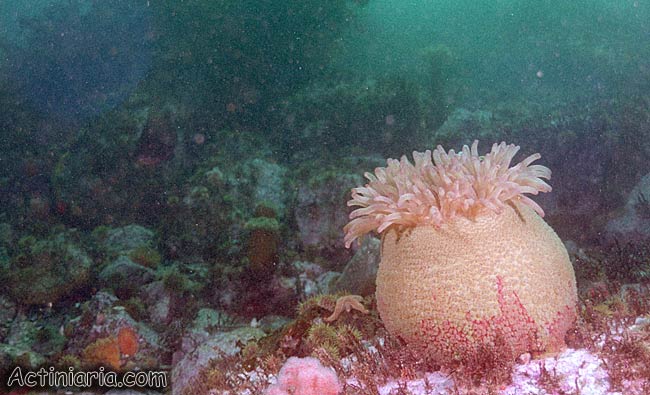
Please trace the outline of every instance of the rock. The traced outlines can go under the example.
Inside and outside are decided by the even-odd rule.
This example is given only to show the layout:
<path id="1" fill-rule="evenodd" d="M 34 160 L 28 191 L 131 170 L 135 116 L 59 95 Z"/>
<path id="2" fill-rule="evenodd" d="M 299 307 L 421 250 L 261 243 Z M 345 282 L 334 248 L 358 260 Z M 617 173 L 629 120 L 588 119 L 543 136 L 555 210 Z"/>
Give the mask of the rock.
<path id="1" fill-rule="evenodd" d="M 137 369 L 155 369 L 160 367 L 163 348 L 161 344 L 159 335 L 144 323 L 135 321 L 128 313 L 124 307 L 119 305 L 119 299 L 109 293 L 100 291 L 95 294 L 92 299 L 82 305 L 82 314 L 69 321 L 65 329 L 68 340 L 64 353 L 81 356 L 86 347 L 98 340 L 110 337 L 116 338 L 122 328 L 130 328 L 137 337 L 138 347 L 137 352 L 129 357 L 127 361 L 130 370 Z"/>
<path id="2" fill-rule="evenodd" d="M 94 263 L 85 251 L 71 241 L 70 232 L 60 233 L 48 239 L 37 239 L 33 237 L 24 237 L 18 243 L 18 252 L 14 254 L 8 262 L 2 264 L 0 268 L 0 282 L 7 285 L 7 291 L 14 301 L 20 304 L 29 305 L 55 303 L 65 296 L 69 295 L 87 286 L 90 278 L 90 269 Z"/>
<path id="3" fill-rule="evenodd" d="M 322 286 L 322 282 L 319 282 L 320 276 L 324 275 L 322 266 L 306 261 L 294 261 L 291 266 L 297 275 L 298 279 L 297 284 L 301 287 L 300 294 L 306 297 L 312 296 L 321 293 L 327 293 L 327 288 Z"/>
<path id="4" fill-rule="evenodd" d="M 321 293 L 331 293 L 335 292 L 334 290 L 334 286 L 336 282 L 342 273 L 333 271 L 328 271 L 319 276 L 317 280 L 317 286 Z"/>
<path id="5" fill-rule="evenodd" d="M 319 255 L 323 255 L 333 260 L 337 263 L 348 259 L 350 254 L 343 244 L 343 228 L 348 222 L 348 210 L 346 203 L 350 198 L 350 189 L 364 183 L 360 175 L 346 174 L 331 174 L 327 176 L 316 176 L 302 185 L 298 191 L 296 207 L 294 215 L 298 229 L 298 237 L 300 242 L 305 249 Z"/>
<path id="6" fill-rule="evenodd" d="M 9 329 L 14 320 L 16 316 L 17 310 L 15 303 L 11 301 L 4 296 L 0 295 L 0 343 L 3 342 L 9 331 Z"/>
<path id="7" fill-rule="evenodd" d="M 254 186 L 254 193 L 253 191 L 254 202 L 270 204 L 276 209 L 278 214 L 283 218 L 286 208 L 287 192 L 286 194 L 285 181 L 287 169 L 275 163 L 256 158 L 247 163 L 251 173 L 252 179 Z"/>
<path id="8" fill-rule="evenodd" d="M 299 280 L 295 277 L 290 277 L 279 275 L 274 275 L 263 283 L 255 283 L 246 279 L 247 289 L 255 289 L 255 292 L 250 292 L 239 293 L 232 307 L 237 309 L 239 315 L 249 318 L 258 318 L 270 314 L 291 314 L 287 310 L 287 306 L 294 306 L 298 301 L 297 286 Z"/>
<path id="9" fill-rule="evenodd" d="M 394 393 L 398 393 L 401 389 L 406 388 L 407 393 L 416 394 L 422 394 L 451 395 L 455 393 L 459 393 L 458 389 L 452 377 L 439 371 L 437 372 L 429 372 L 425 373 L 423 378 L 416 378 L 411 380 L 395 379 L 388 380 L 385 384 L 378 386 L 377 391 L 378 395 L 389 395 Z"/>
<path id="10" fill-rule="evenodd" d="M 153 245 L 155 235 L 153 231 L 139 225 L 133 224 L 119 228 L 110 229 L 106 232 L 106 236 L 103 242 L 105 249 L 110 253 L 127 255 L 132 251 L 142 247 L 152 247 Z"/>
<path id="11" fill-rule="evenodd" d="M 169 324 L 173 318 L 172 313 L 171 302 L 172 296 L 170 291 L 166 290 L 162 281 L 155 281 L 155 282 L 145 285 L 140 293 L 142 298 L 146 304 L 150 321 L 159 324 Z"/>
<path id="12" fill-rule="evenodd" d="M 224 355 L 233 355 L 240 351 L 239 344 L 245 344 L 250 340 L 262 338 L 265 332 L 258 328 L 247 326 L 228 331 L 211 334 L 210 328 L 215 326 L 223 317 L 221 313 L 211 309 L 201 309 L 197 315 L 193 327 L 184 337 L 181 343 L 181 349 L 175 353 L 171 375 L 172 389 L 172 394 L 182 394 L 193 385 L 195 379 L 200 371 L 208 366 L 211 360 L 219 359 Z"/>
<path id="13" fill-rule="evenodd" d="M 493 122 L 494 118 L 493 112 L 486 110 L 476 110 L 472 111 L 462 108 L 457 108 L 450 114 L 442 125 L 436 131 L 436 136 L 439 140 L 444 138 L 449 139 L 457 138 L 457 136 L 468 135 L 474 136 L 481 140 L 493 140 L 495 134 Z"/>
<path id="14" fill-rule="evenodd" d="M 616 240 L 621 243 L 634 242 L 638 243 L 646 241 L 650 239 L 650 174 L 646 174 L 641 180 L 632 190 L 629 195 L 627 201 L 621 214 L 608 222 L 605 228 L 604 236 L 606 243 L 612 243 Z"/>
<path id="15" fill-rule="evenodd" d="M 46 359 L 42 355 L 30 350 L 6 344 L 0 344 L 0 372 L 9 370 L 17 365 L 24 366 L 30 368 L 35 368 L 45 363 Z"/>
<path id="16" fill-rule="evenodd" d="M 155 276 L 155 272 L 151 269 L 135 263 L 129 258 L 121 254 L 111 263 L 106 266 L 99 274 L 100 284 L 113 289 L 117 295 L 124 298 L 136 294 L 143 287 L 154 280 Z"/>
<path id="17" fill-rule="evenodd" d="M 333 292 L 344 291 L 358 295 L 366 296 L 374 293 L 375 289 L 375 282 L 380 259 L 380 240 L 374 237 L 366 236 L 363 240 L 352 258 L 345 267 L 342 274 L 333 285 Z"/>
<path id="18" fill-rule="evenodd" d="M 645 297 L 650 293 L 650 288 L 641 284 L 637 283 L 630 284 L 622 284 L 619 293 L 621 300 L 631 303 L 633 301 L 641 300 Z"/>
<path id="19" fill-rule="evenodd" d="M 563 393 L 578 393 L 590 394 L 613 395 L 610 391 L 610 381 L 609 376 L 599 357 L 586 350 L 567 349 L 555 357 L 549 357 L 542 360 L 532 360 L 526 364 L 518 365 L 514 370 L 511 384 L 500 393 L 504 395 L 527 394 L 542 395 L 548 393 L 544 390 L 543 380 L 550 375 L 558 378 L 557 386 Z"/>
<path id="20" fill-rule="evenodd" d="M 48 318 L 42 316 L 37 319 L 33 316 L 28 317 L 20 311 L 12 320 L 8 333 L 4 341 L 7 344 L 25 352 L 30 351 L 43 356 L 47 357 L 58 354 L 63 349 L 66 339 L 60 332 L 60 320 L 53 317 Z"/>
<path id="21" fill-rule="evenodd" d="M 220 311 L 208 308 L 202 308 L 197 312 L 197 316 L 194 321 L 191 331 L 196 334 L 206 335 L 206 339 L 217 328 L 229 325 L 231 320 L 230 316 Z"/>
<path id="22" fill-rule="evenodd" d="M 256 322 L 257 326 L 261 329 L 266 333 L 270 333 L 280 329 L 287 325 L 291 322 L 291 319 L 284 316 L 274 315 L 268 315 Z M 250 326 L 253 326 L 252 322 Z"/>
<path id="23" fill-rule="evenodd" d="M 10 245 L 14 237 L 13 228 L 12 230 L 11 224 L 4 222 L 0 224 L 0 247 L 6 247 Z"/>

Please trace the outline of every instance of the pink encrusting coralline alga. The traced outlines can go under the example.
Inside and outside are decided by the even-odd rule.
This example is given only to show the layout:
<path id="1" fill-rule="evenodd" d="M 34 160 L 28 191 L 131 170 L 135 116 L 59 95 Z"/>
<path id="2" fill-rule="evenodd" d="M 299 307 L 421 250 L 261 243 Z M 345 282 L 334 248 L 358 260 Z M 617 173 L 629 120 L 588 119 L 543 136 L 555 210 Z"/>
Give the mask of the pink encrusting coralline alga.
<path id="1" fill-rule="evenodd" d="M 465 145 L 460 153 L 451 150 L 447 153 L 440 145 L 433 151 L 413 152 L 414 165 L 404 156 L 399 160 L 387 159 L 387 167 L 376 168 L 374 175 L 368 172 L 364 175 L 370 182 L 364 187 L 354 188 L 348 206 L 360 206 L 350 214 L 351 221 L 345 228 L 345 243 L 348 248 L 356 238 L 372 231 L 382 232 L 392 225 L 413 226 L 430 224 L 437 226 L 459 215 L 473 217 L 486 209 L 499 214 L 509 201 L 515 199 L 533 208 L 540 216 L 544 216 L 543 208 L 523 194 L 536 195 L 540 192 L 551 192 L 551 187 L 541 178 L 550 179 L 551 171 L 545 166 L 530 164 L 542 156 L 538 153 L 531 155 L 513 167 L 509 164 L 521 147 L 505 143 L 493 144 L 491 152 L 482 157 L 478 153 L 478 141 L 474 141 L 471 148 Z"/>
<path id="2" fill-rule="evenodd" d="M 311 357 L 300 358 L 296 357 L 291 357 L 285 363 L 278 374 L 277 383 L 271 385 L 265 390 L 264 395 L 337 395 L 342 391 L 342 387 L 335 372 L 333 370 L 322 365 L 318 359 Z"/>
<path id="3" fill-rule="evenodd" d="M 446 151 L 440 146 L 432 152 L 414 152 L 414 165 L 405 156 L 398 160 L 389 159 L 387 167 L 375 169 L 375 175 L 367 173 L 368 185 L 354 189 L 348 205 L 358 207 L 350 215 L 351 222 L 345 227 L 346 246 L 365 234 L 374 231 L 382 235 L 381 260 L 377 275 L 377 305 L 382 321 L 389 332 L 442 365 L 471 364 L 480 359 L 512 361 L 523 353 L 559 350 L 564 344 L 564 335 L 575 322 L 577 297 L 574 272 L 565 247 L 555 233 L 542 219 L 543 209 L 525 195 L 551 191 L 550 186 L 543 179 L 550 179 L 551 171 L 542 165 L 530 165 L 541 156 L 536 153 L 511 167 L 511 162 L 520 147 L 503 143 L 494 145 L 488 154 L 480 157 L 476 140 L 471 147 L 464 146 L 461 152 Z"/>

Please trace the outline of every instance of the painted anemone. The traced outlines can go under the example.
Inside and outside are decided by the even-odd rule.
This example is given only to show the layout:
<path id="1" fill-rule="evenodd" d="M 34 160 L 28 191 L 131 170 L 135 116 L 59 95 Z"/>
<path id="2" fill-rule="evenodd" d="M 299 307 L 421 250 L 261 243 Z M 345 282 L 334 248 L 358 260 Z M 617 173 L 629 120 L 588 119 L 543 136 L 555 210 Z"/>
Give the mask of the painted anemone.
<path id="1" fill-rule="evenodd" d="M 542 179 L 550 179 L 551 171 L 542 165 L 530 165 L 542 156 L 535 153 L 512 167 L 511 161 L 520 148 L 514 145 L 494 144 L 491 151 L 483 157 L 478 154 L 478 141 L 464 147 L 461 152 L 445 151 L 440 145 L 433 151 L 413 152 L 414 165 L 404 156 L 399 160 L 389 159 L 386 166 L 364 175 L 369 181 L 364 187 L 354 188 L 348 205 L 357 207 L 350 215 L 351 220 L 345 227 L 346 247 L 362 235 L 374 231 L 382 235 L 381 260 L 377 276 L 377 308 L 387 330 L 438 363 L 445 365 L 475 362 L 490 352 L 495 357 L 513 360 L 526 352 L 556 351 L 564 345 L 564 335 L 575 322 L 577 297 L 575 277 L 566 249 L 557 235 L 541 218 L 544 214 L 542 208 L 527 196 L 550 191 L 551 187 Z"/>

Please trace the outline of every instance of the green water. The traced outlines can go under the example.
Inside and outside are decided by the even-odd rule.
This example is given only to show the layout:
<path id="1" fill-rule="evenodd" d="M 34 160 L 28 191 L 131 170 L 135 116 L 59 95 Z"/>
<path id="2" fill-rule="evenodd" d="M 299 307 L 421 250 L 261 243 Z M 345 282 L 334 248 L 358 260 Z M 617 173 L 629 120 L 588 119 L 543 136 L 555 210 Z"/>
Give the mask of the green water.
<path id="1" fill-rule="evenodd" d="M 647 88 L 650 53 L 647 41 L 650 37 L 650 5 L 640 1 L 501 1 L 486 2 L 466 1 L 393 1 L 379 0 L 369 2 L 356 28 L 351 28 L 344 42 L 344 53 L 341 62 L 346 68 L 366 73 L 397 73 L 418 74 L 422 52 L 429 46 L 445 45 L 457 60 L 464 81 L 473 88 L 504 96 L 520 94 L 522 90 L 531 95 L 538 94 L 561 93 L 567 95 L 603 95 Z"/>

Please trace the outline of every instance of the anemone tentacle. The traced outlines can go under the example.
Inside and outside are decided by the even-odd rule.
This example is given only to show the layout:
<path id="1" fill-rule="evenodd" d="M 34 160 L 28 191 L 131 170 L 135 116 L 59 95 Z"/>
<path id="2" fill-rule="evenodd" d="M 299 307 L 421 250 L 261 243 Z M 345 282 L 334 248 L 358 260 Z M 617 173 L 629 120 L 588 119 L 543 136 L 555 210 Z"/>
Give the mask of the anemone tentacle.
<path id="1" fill-rule="evenodd" d="M 364 187 L 354 188 L 348 206 L 358 207 L 349 214 L 351 221 L 344 227 L 346 248 L 350 246 L 354 240 L 372 231 L 380 233 L 394 225 L 406 226 L 431 225 L 438 227 L 457 216 L 473 217 L 485 211 L 500 213 L 509 201 L 516 200 L 529 206 L 543 217 L 544 213 L 541 207 L 525 194 L 536 195 L 540 192 L 548 192 L 552 189 L 543 179 L 550 179 L 551 171 L 546 166 L 530 164 L 542 157 L 537 153 L 529 156 L 514 166 L 509 166 L 521 147 L 503 142 L 493 145 L 490 152 L 483 156 L 478 155 L 478 143 L 476 139 L 470 147 L 466 145 L 457 153 L 452 149 L 447 152 L 440 144 L 434 151 L 413 152 L 413 164 L 404 156 L 398 159 L 387 159 L 387 167 L 377 167 L 373 173 L 364 173 L 368 182 Z"/>

